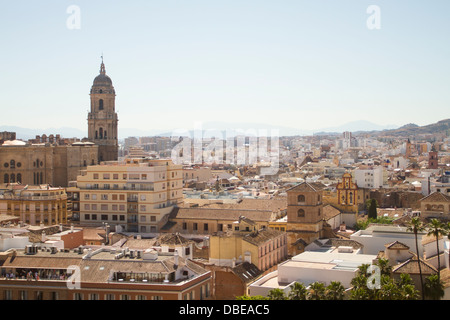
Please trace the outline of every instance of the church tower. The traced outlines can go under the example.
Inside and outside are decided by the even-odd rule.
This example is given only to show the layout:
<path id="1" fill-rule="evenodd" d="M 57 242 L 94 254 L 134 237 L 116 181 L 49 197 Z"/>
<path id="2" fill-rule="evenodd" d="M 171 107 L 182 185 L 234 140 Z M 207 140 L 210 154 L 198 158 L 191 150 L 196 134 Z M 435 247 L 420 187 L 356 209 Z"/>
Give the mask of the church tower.
<path id="1" fill-rule="evenodd" d="M 98 155 L 98 161 L 109 161 L 118 159 L 118 117 L 115 111 L 115 91 L 110 77 L 106 75 L 106 71 L 102 56 L 102 61 L 100 69 L 100 73 L 94 80 L 90 93 L 90 111 L 88 115 L 88 140 L 99 146 Z"/>

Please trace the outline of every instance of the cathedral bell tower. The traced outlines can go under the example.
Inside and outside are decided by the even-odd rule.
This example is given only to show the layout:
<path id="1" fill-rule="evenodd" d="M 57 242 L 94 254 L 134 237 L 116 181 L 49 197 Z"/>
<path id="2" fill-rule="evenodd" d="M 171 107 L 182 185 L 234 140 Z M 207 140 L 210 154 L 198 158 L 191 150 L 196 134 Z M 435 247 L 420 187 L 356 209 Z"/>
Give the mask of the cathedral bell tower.
<path id="1" fill-rule="evenodd" d="M 118 117 L 115 111 L 115 91 L 110 77 L 106 75 L 105 67 L 102 56 L 102 61 L 100 69 L 100 73 L 94 80 L 90 93 L 90 111 L 88 114 L 88 140 L 99 146 L 98 157 L 98 161 L 109 161 L 118 159 Z"/>

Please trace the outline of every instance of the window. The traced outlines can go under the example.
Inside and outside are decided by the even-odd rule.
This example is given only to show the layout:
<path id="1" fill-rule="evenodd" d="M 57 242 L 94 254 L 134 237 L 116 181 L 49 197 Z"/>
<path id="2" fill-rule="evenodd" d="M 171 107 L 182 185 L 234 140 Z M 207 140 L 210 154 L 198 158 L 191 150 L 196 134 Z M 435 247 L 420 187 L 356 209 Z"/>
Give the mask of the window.
<path id="1" fill-rule="evenodd" d="M 101 200 L 108 200 L 108 195 L 106 194 L 102 194 L 101 196 Z"/>
<path id="2" fill-rule="evenodd" d="M 5 290 L 4 293 L 4 300 L 12 300 L 12 290 Z"/>
<path id="3" fill-rule="evenodd" d="M 206 222 L 204 225 L 204 231 L 208 231 L 208 225 Z"/>
<path id="4" fill-rule="evenodd" d="M 198 226 L 197 223 L 193 223 L 193 230 L 196 230 L 194 231 L 198 230 Z"/>
<path id="5" fill-rule="evenodd" d="M 125 221 L 125 216 L 124 215 L 120 215 L 119 217 L 120 221 Z"/>
<path id="6" fill-rule="evenodd" d="M 90 220 L 90 214 L 85 214 L 84 217 L 85 220 Z"/>
<path id="7" fill-rule="evenodd" d="M 131 300 L 130 295 L 124 294 L 120 296 L 120 300 Z"/>
<path id="8" fill-rule="evenodd" d="M 145 205 L 141 205 L 140 207 L 140 211 L 146 211 L 146 206 Z"/>
<path id="9" fill-rule="evenodd" d="M 305 211 L 303 209 L 299 209 L 297 213 L 297 216 L 300 217 L 305 217 Z"/>
<path id="10" fill-rule="evenodd" d="M 103 175 L 103 179 L 110 179 L 110 174 L 108 173 L 104 173 Z"/>
<path id="11" fill-rule="evenodd" d="M 297 200 L 297 202 L 305 202 L 305 196 L 303 195 L 298 195 Z"/>
<path id="12" fill-rule="evenodd" d="M 94 210 L 92 211 L 97 210 L 97 204 L 92 204 L 91 207 L 91 209 Z"/>
<path id="13" fill-rule="evenodd" d="M 113 221 L 117 221 L 118 220 L 118 216 L 116 215 L 112 215 L 112 219 Z"/>
<path id="14" fill-rule="evenodd" d="M 108 205 L 106 204 L 102 204 L 101 207 L 102 212 L 103 211 L 107 211 L 108 209 Z"/>
<path id="15" fill-rule="evenodd" d="M 118 174 L 113 174 L 113 178 L 114 180 L 118 180 L 119 177 Z"/>
<path id="16" fill-rule="evenodd" d="M 118 198 L 117 194 L 113 194 L 112 196 L 112 200 L 117 200 Z"/>
<path id="17" fill-rule="evenodd" d="M 108 220 L 108 216 L 106 215 L 101 215 L 101 220 L 104 220 L 102 221 L 107 220 Z"/>
<path id="18" fill-rule="evenodd" d="M 105 300 L 115 300 L 115 295 L 113 294 L 105 294 Z"/>
<path id="19" fill-rule="evenodd" d="M 83 294 L 81 293 L 75 293 L 74 296 L 74 300 L 83 300 Z"/>
<path id="20" fill-rule="evenodd" d="M 103 110 L 104 108 L 104 103 L 103 99 L 100 99 L 99 102 L 99 110 Z"/>
<path id="21" fill-rule="evenodd" d="M 183 230 L 187 230 L 187 223 L 183 222 L 182 226 Z"/>
<path id="22" fill-rule="evenodd" d="M 97 214 L 92 214 L 91 220 L 92 219 L 93 220 L 97 220 Z"/>
<path id="23" fill-rule="evenodd" d="M 22 300 L 27 300 L 28 298 L 28 292 L 24 290 L 20 290 L 19 293 L 19 299 Z"/>
<path id="24" fill-rule="evenodd" d="M 99 300 L 99 295 L 96 293 L 91 293 L 93 294 L 89 294 L 89 300 Z"/>
<path id="25" fill-rule="evenodd" d="M 112 211 L 117 211 L 118 209 L 118 205 L 112 205 Z"/>
<path id="26" fill-rule="evenodd" d="M 99 174 L 98 173 L 94 173 L 93 175 L 93 179 L 99 179 Z"/>

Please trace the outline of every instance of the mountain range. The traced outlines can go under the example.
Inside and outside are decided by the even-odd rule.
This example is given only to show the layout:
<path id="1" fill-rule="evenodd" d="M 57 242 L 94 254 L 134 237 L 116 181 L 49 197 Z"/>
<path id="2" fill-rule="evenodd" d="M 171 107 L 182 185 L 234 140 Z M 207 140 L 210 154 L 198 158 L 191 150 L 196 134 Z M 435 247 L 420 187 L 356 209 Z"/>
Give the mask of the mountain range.
<path id="1" fill-rule="evenodd" d="M 339 135 L 345 131 L 349 131 L 355 134 L 363 132 L 378 135 L 408 135 L 412 136 L 418 134 L 444 132 L 449 132 L 450 128 L 450 119 L 446 119 L 435 123 L 423 126 L 419 126 L 415 124 L 407 124 L 402 126 L 390 125 L 379 125 L 365 120 L 349 122 L 345 124 L 333 127 L 318 128 L 317 130 L 304 130 L 299 126 L 298 128 L 282 127 L 268 124 L 256 123 L 237 123 L 211 122 L 203 123 L 199 129 L 203 130 L 203 137 L 223 137 L 226 131 L 228 136 L 243 134 L 271 135 L 288 136 L 320 135 L 324 134 L 333 135 Z M 26 140 L 34 138 L 37 135 L 48 134 L 59 134 L 65 138 L 83 138 L 87 136 L 87 132 L 76 128 L 68 127 L 37 129 L 24 128 L 16 126 L 12 126 L 0 125 L 0 131 L 16 132 L 17 139 Z M 130 137 L 153 136 L 192 135 L 194 128 L 186 128 L 182 130 L 175 129 L 166 131 L 162 130 L 149 129 L 119 128 L 119 139 Z"/>

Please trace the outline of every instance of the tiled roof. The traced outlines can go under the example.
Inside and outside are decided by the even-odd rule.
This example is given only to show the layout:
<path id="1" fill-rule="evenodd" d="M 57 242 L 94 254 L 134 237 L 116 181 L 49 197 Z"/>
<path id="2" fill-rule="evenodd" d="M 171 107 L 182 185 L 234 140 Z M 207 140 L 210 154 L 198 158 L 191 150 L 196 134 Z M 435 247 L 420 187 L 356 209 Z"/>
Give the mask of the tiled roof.
<path id="1" fill-rule="evenodd" d="M 398 273 L 419 274 L 419 265 L 416 256 L 414 256 L 414 257 L 397 266 L 394 266 L 393 270 L 391 271 L 394 273 Z M 437 273 L 437 270 L 432 266 L 420 259 L 420 262 L 422 274 L 428 275 Z"/>
<path id="2" fill-rule="evenodd" d="M 331 205 L 327 204 L 328 205 L 323 206 L 323 212 L 325 221 L 326 220 L 330 219 L 340 214 L 341 212 L 340 210 Z"/>
<path id="3" fill-rule="evenodd" d="M 287 191 L 306 192 L 316 192 L 321 190 L 325 188 L 326 186 L 323 184 L 319 182 L 304 182 L 285 190 Z"/>
<path id="4" fill-rule="evenodd" d="M 440 192 L 436 191 L 425 197 L 419 200 L 420 202 L 424 201 L 429 202 L 450 202 L 450 196 L 445 195 Z"/>
<path id="5" fill-rule="evenodd" d="M 244 262 L 231 269 L 233 270 L 231 271 L 238 276 L 244 283 L 248 283 L 251 282 L 262 274 L 263 272 L 257 268 L 254 264 L 248 262 Z"/>
<path id="6" fill-rule="evenodd" d="M 403 250 L 409 250 L 409 246 L 406 245 L 398 241 L 394 241 L 394 242 L 389 243 L 384 246 L 388 249 Z"/>
<path id="7" fill-rule="evenodd" d="M 243 239 L 244 240 L 255 245 L 259 245 L 267 241 L 275 238 L 283 234 L 284 234 L 284 232 L 272 229 L 265 229 L 257 232 L 253 232 L 244 236 Z"/>

